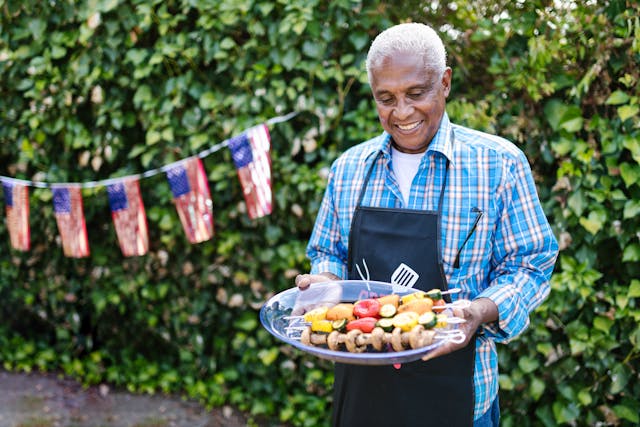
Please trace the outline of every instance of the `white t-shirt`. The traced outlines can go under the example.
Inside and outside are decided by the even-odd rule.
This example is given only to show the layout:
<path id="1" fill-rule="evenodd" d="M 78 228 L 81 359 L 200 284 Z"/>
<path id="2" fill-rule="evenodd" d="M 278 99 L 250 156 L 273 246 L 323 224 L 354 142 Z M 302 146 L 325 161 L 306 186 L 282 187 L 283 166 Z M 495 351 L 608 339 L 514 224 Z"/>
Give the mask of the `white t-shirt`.
<path id="1" fill-rule="evenodd" d="M 401 191 L 404 200 L 404 204 L 408 205 L 409 196 L 412 182 L 418 169 L 425 152 L 414 154 L 404 153 L 392 147 L 392 168 Z"/>

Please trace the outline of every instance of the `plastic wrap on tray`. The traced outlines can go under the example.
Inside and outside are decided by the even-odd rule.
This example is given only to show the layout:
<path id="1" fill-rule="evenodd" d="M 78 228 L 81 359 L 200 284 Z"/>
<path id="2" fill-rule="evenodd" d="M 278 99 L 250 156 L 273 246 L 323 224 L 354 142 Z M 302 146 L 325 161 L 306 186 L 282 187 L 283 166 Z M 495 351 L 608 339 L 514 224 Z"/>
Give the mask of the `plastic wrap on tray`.
<path id="1" fill-rule="evenodd" d="M 372 334 L 350 332 L 312 333 L 309 322 L 305 321 L 304 314 L 321 307 L 332 307 L 340 303 L 348 303 L 395 294 L 401 297 L 423 291 L 383 282 L 352 280 L 317 283 L 302 291 L 297 288 L 288 289 L 270 298 L 261 309 L 260 314 L 261 323 L 272 335 L 286 343 L 315 356 L 336 362 L 366 365 L 378 365 L 404 363 L 418 360 L 448 340 L 458 340 L 462 338 L 454 323 L 439 327 L 437 335 L 434 331 L 420 332 L 420 325 L 412 330 L 401 331 L 395 330 L 382 334 L 377 330 Z"/>

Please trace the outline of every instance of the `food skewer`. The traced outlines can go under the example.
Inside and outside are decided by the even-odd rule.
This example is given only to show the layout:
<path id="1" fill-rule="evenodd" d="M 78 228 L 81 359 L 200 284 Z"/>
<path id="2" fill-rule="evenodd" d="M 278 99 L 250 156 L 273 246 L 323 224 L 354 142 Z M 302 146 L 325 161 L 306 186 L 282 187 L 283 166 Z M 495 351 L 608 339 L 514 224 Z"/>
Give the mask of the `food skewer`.
<path id="1" fill-rule="evenodd" d="M 284 328 L 286 330 L 304 330 L 313 323 L 304 320 L 304 315 L 299 316 L 283 316 L 282 319 L 289 321 L 289 325 Z M 442 317 L 437 321 L 441 322 L 440 327 L 446 326 L 446 324 L 461 324 L 467 321 L 463 318 L 452 316 L 445 316 L 447 317 Z"/>
<path id="2" fill-rule="evenodd" d="M 304 329 L 300 337 L 301 343 L 306 345 L 327 346 L 330 350 L 337 351 L 345 349 L 352 353 L 361 353 L 367 350 L 370 345 L 374 350 L 381 351 L 390 347 L 395 351 L 402 351 L 410 349 L 416 349 L 430 345 L 437 339 L 441 339 L 460 343 L 464 341 L 464 334 L 460 331 L 446 331 L 442 333 L 432 329 L 426 329 L 421 325 L 416 325 L 409 332 L 404 332 L 401 328 L 397 327 L 390 332 L 386 332 L 380 327 L 374 328 L 369 334 L 356 329 L 345 333 L 334 331 L 328 334 L 311 332 L 311 328 Z"/>
<path id="3" fill-rule="evenodd" d="M 468 300 L 457 300 L 453 302 L 446 304 L 435 305 L 431 308 L 434 310 L 439 309 L 437 310 L 442 310 L 448 308 L 459 308 L 461 309 L 466 308 L 470 306 L 470 301 Z"/>

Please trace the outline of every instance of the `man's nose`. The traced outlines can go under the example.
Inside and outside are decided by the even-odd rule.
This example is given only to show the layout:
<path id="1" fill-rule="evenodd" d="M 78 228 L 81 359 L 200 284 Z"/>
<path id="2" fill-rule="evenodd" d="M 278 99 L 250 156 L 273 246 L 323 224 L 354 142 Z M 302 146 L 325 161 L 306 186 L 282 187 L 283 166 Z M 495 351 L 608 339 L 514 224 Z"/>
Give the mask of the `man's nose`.
<path id="1" fill-rule="evenodd" d="M 403 100 L 399 100 L 397 104 L 396 108 L 394 112 L 395 117 L 399 120 L 403 120 L 410 116 L 413 112 L 413 108 L 412 104 L 407 102 Z"/>

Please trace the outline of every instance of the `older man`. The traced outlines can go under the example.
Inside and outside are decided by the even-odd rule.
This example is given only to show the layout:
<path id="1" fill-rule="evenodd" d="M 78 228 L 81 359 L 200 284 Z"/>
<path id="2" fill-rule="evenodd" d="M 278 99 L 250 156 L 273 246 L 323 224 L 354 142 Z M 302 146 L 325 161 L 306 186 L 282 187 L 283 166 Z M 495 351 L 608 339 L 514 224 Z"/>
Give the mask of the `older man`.
<path id="1" fill-rule="evenodd" d="M 413 286 L 421 290 L 457 288 L 462 290 L 456 297 L 471 300 L 470 306 L 456 313 L 467 320 L 461 327 L 468 339 L 462 344 L 447 343 L 428 355 L 429 360 L 409 363 L 398 367 L 335 364 L 334 426 L 497 426 L 499 418 L 496 342 L 507 342 L 526 330 L 530 313 L 546 298 L 558 248 L 538 198 L 529 165 L 523 153 L 507 140 L 451 123 L 444 109 L 451 89 L 452 68 L 447 67 L 445 47 L 436 32 L 427 25 L 413 23 L 394 26 L 381 33 L 372 43 L 367 58 L 367 71 L 383 134 L 348 150 L 332 165 L 328 185 L 307 250 L 312 272 L 298 276 L 295 284 L 303 290 L 314 282 L 342 279 L 360 279 L 365 270 L 369 279 L 389 282 L 394 272 L 403 264 L 411 268 L 418 277 Z"/>

